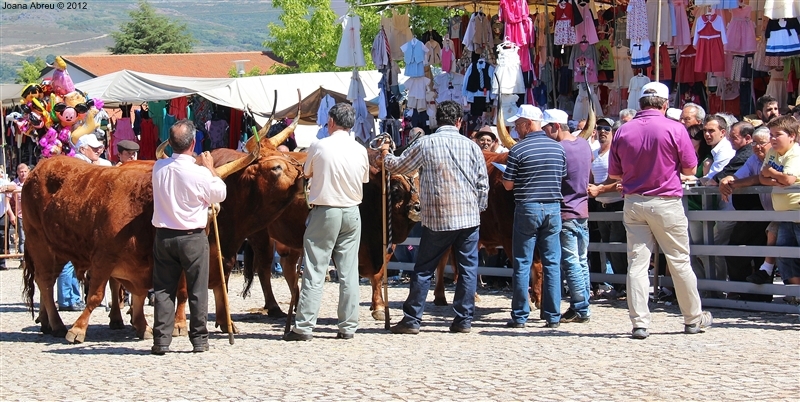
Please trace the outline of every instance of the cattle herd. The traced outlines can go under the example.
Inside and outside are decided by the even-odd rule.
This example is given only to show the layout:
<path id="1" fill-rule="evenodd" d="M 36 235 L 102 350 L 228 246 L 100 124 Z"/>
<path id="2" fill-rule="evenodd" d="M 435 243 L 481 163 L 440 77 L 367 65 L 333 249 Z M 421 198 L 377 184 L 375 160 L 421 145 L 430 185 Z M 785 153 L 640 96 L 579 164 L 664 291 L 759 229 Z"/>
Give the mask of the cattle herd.
<path id="1" fill-rule="evenodd" d="M 153 199 L 151 177 L 154 161 L 136 161 L 117 167 L 98 167 L 73 158 L 59 156 L 42 161 L 31 172 L 22 191 L 26 238 L 24 279 L 26 302 L 34 315 L 35 286 L 39 288 L 39 311 L 36 319 L 42 332 L 74 342 L 84 342 L 90 314 L 103 300 L 107 281 L 114 290 L 121 285 L 131 293 L 132 325 L 140 339 L 152 338 L 152 331 L 145 319 L 143 306 L 152 283 L 154 229 L 152 225 Z M 247 144 L 248 153 L 221 148 L 211 152 L 217 169 L 227 186 L 228 193 L 218 215 L 219 238 L 225 275 L 229 275 L 235 264 L 238 251 L 246 239 L 253 253 L 244 259 L 247 288 L 258 274 L 265 299 L 265 308 L 272 317 L 284 317 L 272 292 L 270 272 L 274 243 L 286 267 L 294 266 L 302 250 L 302 241 L 308 209 L 304 196 L 303 153 L 281 153 L 275 148 L 293 132 L 296 123 L 272 138 L 254 136 Z M 382 181 L 376 152 L 370 150 L 370 181 L 364 184 L 363 202 L 360 206 L 362 233 L 359 251 L 359 274 L 370 280 L 372 287 L 372 316 L 383 320 L 387 303 L 380 291 L 385 263 L 382 245 Z M 510 251 L 514 205 L 513 195 L 502 187 L 500 171 L 491 162 L 504 164 L 506 155 L 484 152 L 490 183 L 488 209 L 481 214 L 480 242 L 489 252 L 500 245 Z M 389 190 L 392 243 L 401 244 L 421 215 L 417 176 L 391 175 Z M 68 331 L 60 317 L 53 296 L 54 286 L 62 268 L 68 261 L 72 262 L 79 278 L 84 280 L 88 294 L 85 310 Z M 210 258 L 209 288 L 214 291 L 216 303 L 216 325 L 224 331 L 229 327 L 222 292 L 227 292 L 220 277 L 219 258 Z M 185 303 L 188 296 L 183 285 L 179 290 L 174 335 L 186 335 Z M 112 297 L 110 328 L 124 328 L 118 297 Z M 284 274 L 294 302 L 299 296 L 297 271 L 286 268 Z M 541 283 L 541 264 L 534 262 L 534 300 L 538 305 Z M 214 233 L 209 233 L 211 257 L 219 253 Z M 446 303 L 440 280 L 435 291 L 437 304 Z"/>

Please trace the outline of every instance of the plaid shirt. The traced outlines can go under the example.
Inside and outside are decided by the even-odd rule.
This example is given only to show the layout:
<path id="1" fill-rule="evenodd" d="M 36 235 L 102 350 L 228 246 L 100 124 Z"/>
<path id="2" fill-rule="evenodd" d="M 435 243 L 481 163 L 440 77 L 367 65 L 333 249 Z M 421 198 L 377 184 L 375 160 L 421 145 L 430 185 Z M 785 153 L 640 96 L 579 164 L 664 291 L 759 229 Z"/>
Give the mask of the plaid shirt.
<path id="1" fill-rule="evenodd" d="M 480 222 L 480 212 L 486 209 L 488 200 L 488 179 L 485 160 L 482 152 L 476 143 L 460 134 L 454 126 L 442 126 L 434 133 L 420 138 L 398 157 L 388 154 L 385 161 L 385 168 L 395 174 L 408 174 L 420 168 L 420 190 L 422 225 L 434 231 L 445 231 L 456 230 L 479 226 Z"/>

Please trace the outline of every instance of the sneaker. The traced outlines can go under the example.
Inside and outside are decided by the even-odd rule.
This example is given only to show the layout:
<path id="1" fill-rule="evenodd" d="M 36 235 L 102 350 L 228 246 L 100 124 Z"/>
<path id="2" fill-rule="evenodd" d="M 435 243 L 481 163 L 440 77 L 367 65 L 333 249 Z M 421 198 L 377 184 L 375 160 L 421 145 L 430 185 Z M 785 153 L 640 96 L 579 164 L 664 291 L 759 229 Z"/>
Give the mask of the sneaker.
<path id="1" fill-rule="evenodd" d="M 568 323 L 572 322 L 581 323 L 585 323 L 590 321 L 590 316 L 581 316 L 575 309 L 569 308 L 566 313 L 562 314 L 560 321 L 562 323 Z"/>
<path id="2" fill-rule="evenodd" d="M 754 273 L 746 277 L 746 280 L 751 283 L 758 284 L 769 284 L 773 282 L 772 276 L 765 271 L 759 269 Z"/>
<path id="3" fill-rule="evenodd" d="M 633 339 L 646 339 L 649 335 L 648 330 L 645 328 L 634 328 L 631 335 Z"/>
<path id="4" fill-rule="evenodd" d="M 713 322 L 713 317 L 709 311 L 703 311 L 699 322 L 692 324 L 686 324 L 684 330 L 684 334 L 696 334 L 704 332 L 704 329 L 711 327 Z"/>
<path id="5" fill-rule="evenodd" d="M 412 327 L 402 323 L 402 322 L 395 325 L 390 328 L 390 332 L 394 334 L 410 334 L 414 335 L 419 334 L 420 331 L 418 327 Z"/>

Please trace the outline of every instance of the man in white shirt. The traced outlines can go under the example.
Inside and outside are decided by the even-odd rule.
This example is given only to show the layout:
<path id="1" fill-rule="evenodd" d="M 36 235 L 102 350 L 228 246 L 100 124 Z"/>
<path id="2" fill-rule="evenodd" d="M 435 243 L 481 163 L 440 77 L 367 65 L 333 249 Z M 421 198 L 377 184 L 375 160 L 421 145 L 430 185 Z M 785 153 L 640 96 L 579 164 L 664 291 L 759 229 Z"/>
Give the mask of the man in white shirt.
<path id="1" fill-rule="evenodd" d="M 212 204 L 224 201 L 226 197 L 226 185 L 215 171 L 213 159 L 208 151 L 199 155 L 201 167 L 197 165 L 193 156 L 196 130 L 192 121 L 184 119 L 177 122 L 170 128 L 169 143 L 173 150 L 172 157 L 157 161 L 154 166 L 152 176 L 154 207 L 152 223 L 156 230 L 154 253 L 153 286 L 155 299 L 152 354 L 162 355 L 169 351 L 174 323 L 176 293 L 181 273 L 185 272 L 189 300 L 190 316 L 189 336 L 194 352 L 208 351 L 207 310 L 208 302 L 209 251 L 208 238 L 204 229 L 208 220 L 207 209 Z"/>
<path id="2" fill-rule="evenodd" d="M 104 146 L 97 138 L 94 134 L 87 134 L 80 137 L 76 145 L 76 152 L 75 157 L 95 165 L 102 166 L 112 166 L 111 162 L 101 157 L 104 150 Z"/>
<path id="3" fill-rule="evenodd" d="M 311 179 L 308 201 L 312 208 L 309 214 L 304 239 L 304 269 L 294 328 L 282 338 L 287 341 L 307 341 L 312 339 L 312 332 L 315 326 L 321 301 L 325 275 L 331 258 L 337 270 L 339 280 L 338 329 L 337 339 L 351 339 L 358 327 L 358 308 L 360 296 L 358 270 L 358 252 L 361 236 L 361 220 L 358 206 L 363 200 L 363 183 L 369 182 L 369 163 L 366 149 L 352 138 L 349 133 L 355 121 L 355 111 L 349 104 L 340 103 L 333 106 L 328 113 L 329 136 L 311 144 L 304 167 L 304 175 Z"/>

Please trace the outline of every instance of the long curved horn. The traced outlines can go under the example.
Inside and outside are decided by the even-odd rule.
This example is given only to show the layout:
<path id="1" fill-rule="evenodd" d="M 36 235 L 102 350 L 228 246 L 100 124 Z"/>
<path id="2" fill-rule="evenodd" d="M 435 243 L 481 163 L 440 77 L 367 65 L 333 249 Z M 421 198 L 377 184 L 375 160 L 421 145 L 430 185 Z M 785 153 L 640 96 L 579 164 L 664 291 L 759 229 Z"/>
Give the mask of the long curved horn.
<path id="1" fill-rule="evenodd" d="M 259 141 L 254 141 L 254 146 L 252 151 L 247 155 L 243 157 L 216 168 L 217 174 L 223 179 L 238 171 L 243 169 L 259 158 L 261 147 Z"/>
<path id="2" fill-rule="evenodd" d="M 169 140 L 165 140 L 157 147 L 156 151 L 156 155 L 157 159 L 163 159 L 167 158 L 167 156 L 165 152 L 166 147 L 170 144 L 168 144 Z"/>
<path id="3" fill-rule="evenodd" d="M 592 98 L 593 94 L 592 93 L 590 85 L 589 87 L 588 79 L 585 73 L 585 66 L 584 69 L 584 82 L 586 86 L 587 91 L 589 100 L 589 112 L 587 120 L 584 129 L 580 132 L 579 136 L 584 139 L 588 141 L 592 135 L 595 129 L 596 125 L 596 112 L 594 108 L 594 104 Z"/>
<path id="4" fill-rule="evenodd" d="M 499 138 L 504 147 L 510 149 L 517 143 L 510 135 L 505 124 L 505 119 L 503 114 L 502 107 L 498 107 L 497 118 L 497 125 L 496 123 Z"/>
<path id="5" fill-rule="evenodd" d="M 269 119 L 265 125 L 258 131 L 258 138 L 262 138 L 266 137 L 267 133 L 268 133 L 269 129 L 274 121 L 274 116 L 276 111 L 278 95 L 277 90 L 274 90 L 274 99 L 272 111 L 270 115 Z"/>
<path id="6" fill-rule="evenodd" d="M 294 131 L 300 120 L 302 103 L 301 90 L 297 88 L 298 100 L 298 104 L 296 116 L 292 124 L 283 130 L 277 135 L 273 137 L 269 138 L 269 142 L 272 146 L 272 148 L 276 148 L 286 140 Z"/>

